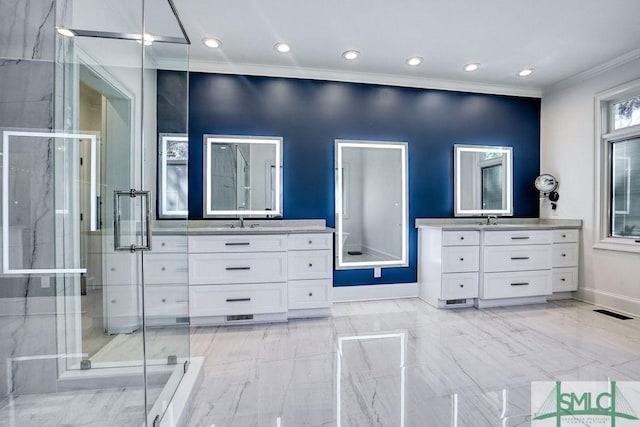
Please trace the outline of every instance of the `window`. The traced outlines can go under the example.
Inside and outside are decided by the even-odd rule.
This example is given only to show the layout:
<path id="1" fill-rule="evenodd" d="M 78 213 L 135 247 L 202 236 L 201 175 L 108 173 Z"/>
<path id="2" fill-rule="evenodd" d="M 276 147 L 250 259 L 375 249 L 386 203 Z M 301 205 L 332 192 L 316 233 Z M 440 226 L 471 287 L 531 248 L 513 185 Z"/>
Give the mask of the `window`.
<path id="1" fill-rule="evenodd" d="M 602 93 L 596 97 L 596 107 L 597 127 L 596 156 L 599 175 L 596 194 L 596 231 L 595 248 L 640 252 L 640 94 L 640 80 L 638 80 Z"/>

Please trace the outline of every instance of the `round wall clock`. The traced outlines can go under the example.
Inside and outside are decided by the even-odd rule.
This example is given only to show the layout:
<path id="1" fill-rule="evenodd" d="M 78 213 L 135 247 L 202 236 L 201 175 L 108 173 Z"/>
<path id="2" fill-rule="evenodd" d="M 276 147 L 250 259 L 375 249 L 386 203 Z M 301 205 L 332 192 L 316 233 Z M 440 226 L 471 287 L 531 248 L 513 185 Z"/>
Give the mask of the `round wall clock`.
<path id="1" fill-rule="evenodd" d="M 558 182 L 555 177 L 549 174 L 542 174 L 537 177 L 535 181 L 535 186 L 539 191 L 544 193 L 548 193 L 552 192 L 558 188 Z"/>

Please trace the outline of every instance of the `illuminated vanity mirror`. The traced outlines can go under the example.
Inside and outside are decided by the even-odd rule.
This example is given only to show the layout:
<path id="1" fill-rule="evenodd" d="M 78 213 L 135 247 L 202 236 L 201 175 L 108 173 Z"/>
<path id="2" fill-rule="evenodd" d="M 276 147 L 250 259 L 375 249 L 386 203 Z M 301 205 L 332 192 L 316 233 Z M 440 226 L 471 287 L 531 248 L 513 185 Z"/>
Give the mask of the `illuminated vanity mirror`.
<path id="1" fill-rule="evenodd" d="M 407 266 L 408 205 L 407 198 L 407 143 L 400 142 L 336 140 L 336 253 L 338 269 L 359 268 L 394 267 Z"/>
<path id="2" fill-rule="evenodd" d="M 188 192 L 187 169 L 188 171 L 188 137 L 183 134 L 161 134 L 159 142 L 158 161 L 158 184 L 159 188 L 158 195 L 158 214 L 160 218 L 185 218 L 188 214 L 188 202 L 187 198 Z"/>
<path id="3" fill-rule="evenodd" d="M 509 216 L 513 215 L 512 184 L 512 147 L 454 145 L 454 180 L 455 196 L 454 200 L 455 216 L 473 216 L 492 215 Z"/>
<path id="4" fill-rule="evenodd" d="M 204 185 L 205 217 L 282 217 L 282 137 L 246 136 L 230 136 L 204 135 L 205 181 Z"/>

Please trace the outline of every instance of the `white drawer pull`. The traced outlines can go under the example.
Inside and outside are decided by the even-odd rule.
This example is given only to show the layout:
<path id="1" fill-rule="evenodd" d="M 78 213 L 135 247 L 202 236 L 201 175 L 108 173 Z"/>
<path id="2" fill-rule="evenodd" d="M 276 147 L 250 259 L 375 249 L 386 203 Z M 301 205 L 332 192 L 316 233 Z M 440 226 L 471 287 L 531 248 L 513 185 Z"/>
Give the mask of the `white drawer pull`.
<path id="1" fill-rule="evenodd" d="M 226 299 L 226 302 L 244 302 L 251 301 L 251 298 L 230 298 Z"/>
<path id="2" fill-rule="evenodd" d="M 531 258 L 527 256 L 522 256 L 524 257 L 511 257 L 511 260 L 527 260 Z"/>
<path id="3" fill-rule="evenodd" d="M 227 242 L 226 241 L 225 246 L 249 246 L 250 244 L 250 242 Z"/>
<path id="4" fill-rule="evenodd" d="M 514 286 L 526 286 L 530 284 L 531 283 L 525 282 L 521 282 L 517 283 L 512 283 L 509 285 Z"/>
<path id="5" fill-rule="evenodd" d="M 528 236 L 514 236 L 510 238 L 513 240 L 527 240 L 531 238 Z"/>
<path id="6" fill-rule="evenodd" d="M 252 268 L 248 266 L 246 267 L 226 267 L 226 270 L 229 271 L 249 270 Z"/>

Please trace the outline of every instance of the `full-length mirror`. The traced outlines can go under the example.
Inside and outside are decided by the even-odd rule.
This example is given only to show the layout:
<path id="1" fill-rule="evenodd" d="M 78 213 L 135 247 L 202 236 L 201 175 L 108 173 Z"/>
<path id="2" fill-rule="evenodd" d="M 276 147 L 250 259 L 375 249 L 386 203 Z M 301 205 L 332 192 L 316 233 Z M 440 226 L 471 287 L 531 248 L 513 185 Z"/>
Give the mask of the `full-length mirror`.
<path id="1" fill-rule="evenodd" d="M 158 165 L 158 216 L 161 218 L 167 218 L 184 217 L 188 215 L 187 194 L 188 140 L 187 136 L 183 134 L 161 134 L 159 142 Z"/>
<path id="2" fill-rule="evenodd" d="M 204 192 L 206 217 L 282 217 L 282 137 L 246 136 L 226 136 L 204 135 L 205 166 L 205 179 Z"/>
<path id="3" fill-rule="evenodd" d="M 407 265 L 408 206 L 407 197 L 407 143 L 401 142 L 336 140 L 336 246 L 337 268 L 342 269 L 352 268 L 395 267 Z"/>
<path id="4" fill-rule="evenodd" d="M 513 215 L 512 186 L 512 147 L 454 145 L 454 180 L 455 196 L 454 200 L 455 216 L 471 216 L 494 215 L 509 216 Z"/>

